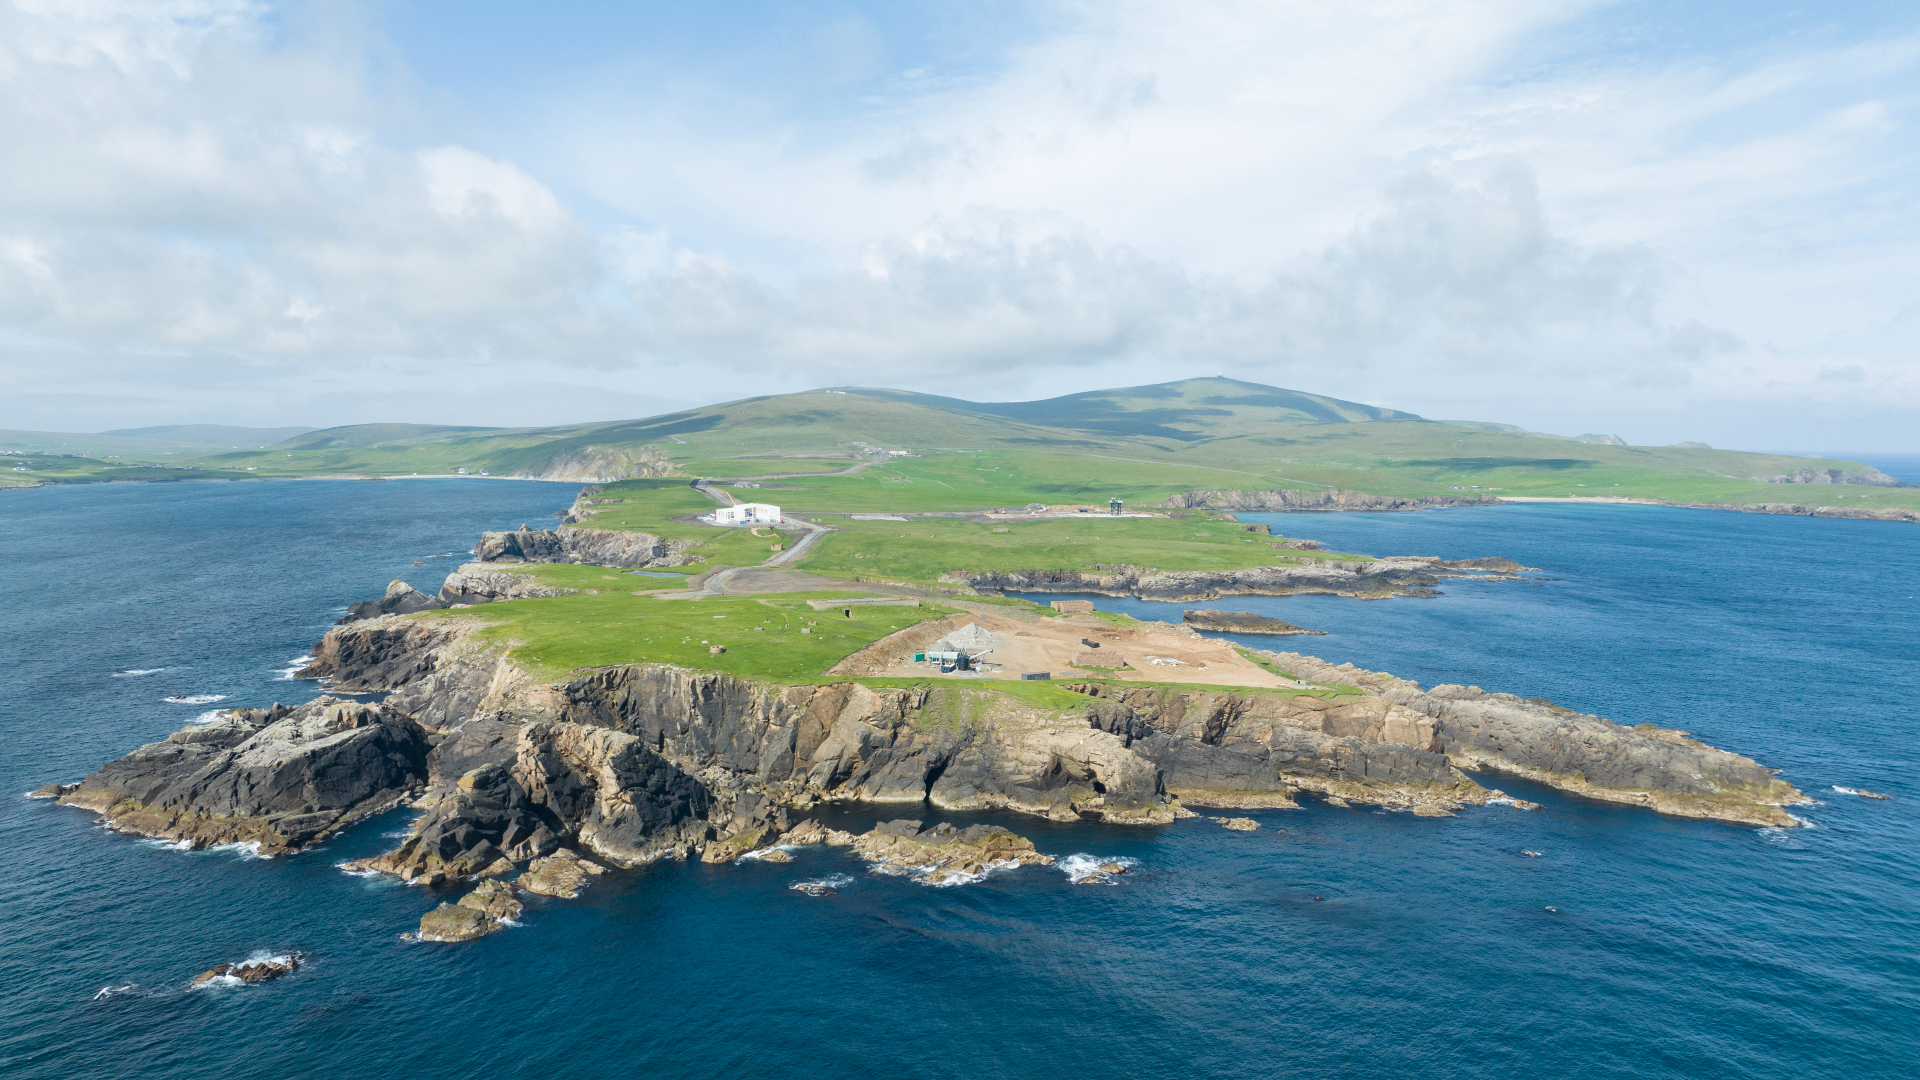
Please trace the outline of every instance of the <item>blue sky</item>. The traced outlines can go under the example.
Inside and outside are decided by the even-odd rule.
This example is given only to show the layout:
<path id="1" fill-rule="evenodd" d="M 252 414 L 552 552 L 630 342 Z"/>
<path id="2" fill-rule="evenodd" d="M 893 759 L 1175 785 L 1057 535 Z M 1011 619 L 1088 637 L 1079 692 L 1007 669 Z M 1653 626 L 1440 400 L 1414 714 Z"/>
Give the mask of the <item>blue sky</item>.
<path id="1" fill-rule="evenodd" d="M 1215 372 L 1450 418 L 1750 448 L 1920 449 L 1920 138 L 1920 10 L 1910 4 L 1602 3 L 1580 0 L 951 4 L 278 4 L 239 0 L 0 0 L 0 128 L 14 166 L 0 174 L 0 426 L 69 431 L 187 421 L 322 425 L 380 420 L 525 424 L 618 418 L 762 392 L 856 383 L 1009 400 Z"/>

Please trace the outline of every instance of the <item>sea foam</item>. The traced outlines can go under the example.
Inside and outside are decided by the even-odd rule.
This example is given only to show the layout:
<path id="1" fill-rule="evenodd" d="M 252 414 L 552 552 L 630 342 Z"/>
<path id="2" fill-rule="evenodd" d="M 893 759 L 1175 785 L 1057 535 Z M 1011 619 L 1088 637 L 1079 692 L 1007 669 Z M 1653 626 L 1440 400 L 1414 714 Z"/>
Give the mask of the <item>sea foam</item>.
<path id="1" fill-rule="evenodd" d="M 1114 884 L 1113 876 L 1102 871 L 1099 867 L 1115 864 L 1123 866 L 1129 871 L 1139 865 L 1138 860 L 1127 857 L 1107 857 L 1078 853 L 1060 858 L 1054 865 L 1075 884 Z"/>
<path id="2" fill-rule="evenodd" d="M 166 703 L 198 705 L 214 703 L 226 699 L 227 695 L 213 694 L 199 694 L 195 695 L 182 695 L 170 696 L 163 699 Z"/>

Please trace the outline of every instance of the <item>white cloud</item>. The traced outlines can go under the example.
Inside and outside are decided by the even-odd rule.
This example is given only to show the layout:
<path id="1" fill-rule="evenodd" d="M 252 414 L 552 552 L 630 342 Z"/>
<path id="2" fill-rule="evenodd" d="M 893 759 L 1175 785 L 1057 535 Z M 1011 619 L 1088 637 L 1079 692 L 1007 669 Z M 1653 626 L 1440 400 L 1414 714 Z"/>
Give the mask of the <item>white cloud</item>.
<path id="1" fill-rule="evenodd" d="M 531 100 L 534 130 L 500 132 L 482 149 L 455 124 L 366 75 L 378 45 L 348 26 L 304 36 L 239 0 L 133 4 L 22 2 L 0 7 L 0 136 L 17 166 L 0 172 L 0 353 L 20 416 L 96 396 L 118 425 L 217 391 L 247 414 L 271 400 L 281 420 L 376 419 L 372 414 L 308 415 L 304 403 L 339 409 L 338 379 L 579 381 L 682 400 L 728 394 L 720 371 L 750 373 L 756 391 L 855 381 L 1014 397 L 1216 370 L 1428 412 L 1585 430 L 1629 428 L 1619 417 L 1726 415 L 1869 394 L 1882 410 L 1920 407 L 1911 267 L 1919 244 L 1906 139 L 1920 41 L 1902 37 L 1659 60 L 1601 54 L 1515 70 L 1512 57 L 1603 6 L 1497 0 L 1059 5 L 1038 36 L 969 74 L 887 73 L 884 37 L 860 18 L 830 18 L 794 46 L 815 67 L 806 99 L 859 94 L 820 114 L 789 112 L 763 87 L 640 80 Z"/>

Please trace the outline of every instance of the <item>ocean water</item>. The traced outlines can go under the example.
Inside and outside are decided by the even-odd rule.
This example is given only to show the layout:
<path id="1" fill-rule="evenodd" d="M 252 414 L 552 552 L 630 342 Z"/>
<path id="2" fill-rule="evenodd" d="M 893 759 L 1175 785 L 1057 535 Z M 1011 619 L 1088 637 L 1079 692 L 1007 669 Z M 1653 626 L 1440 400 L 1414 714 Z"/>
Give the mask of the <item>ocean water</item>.
<path id="1" fill-rule="evenodd" d="M 1074 885 L 1062 868 L 1027 867 L 948 889 L 870 873 L 836 849 L 801 849 L 791 864 L 665 865 L 600 878 L 579 901 L 530 903 L 522 925 L 465 946 L 400 940 L 443 895 L 339 871 L 334 864 L 391 847 L 407 812 L 369 822 L 309 853 L 265 861 L 237 852 L 184 853 L 101 830 L 89 815 L 17 794 L 79 775 L 215 706 L 162 699 L 222 695 L 220 706 L 303 700 L 313 689 L 280 676 L 350 601 L 377 595 L 392 576 L 431 588 L 482 529 L 538 522 L 570 501 L 570 486 L 478 481 L 310 482 L 61 488 L 0 494 L 0 653 L 7 665 L 0 717 L 0 1075 L 11 1078 L 555 1076 L 1248 1077 L 1895 1077 L 1920 1073 L 1920 905 L 1914 740 L 1920 690 L 1920 531 L 1912 526 L 1635 507 L 1522 506 L 1395 515 L 1277 515 L 1279 529 L 1351 551 L 1513 557 L 1543 570 L 1527 583 L 1449 583 L 1436 599 L 1263 598 L 1224 602 L 1330 632 L 1267 642 L 1435 683 L 1449 680 L 1544 697 L 1624 721 L 1668 723 L 1767 763 L 1815 797 L 1804 830 L 1755 829 L 1664 818 L 1490 776 L 1485 781 L 1546 805 L 1537 813 L 1487 806 L 1445 820 L 1322 805 L 1251 813 L 1264 828 L 1238 834 L 1203 819 L 1143 830 L 893 806 L 843 808 L 833 823 L 863 829 L 882 817 L 1000 821 L 1054 855 L 1136 860 L 1115 885 Z M 298 950 L 306 966 L 273 984 L 187 991 L 186 982 L 213 963 Z M 1179 617 L 1170 606 L 1101 601 L 1154 618 Z M 1836 794 L 1834 783 L 1891 793 L 1891 803 Z M 837 894 L 813 899 L 790 885 L 834 881 Z"/>

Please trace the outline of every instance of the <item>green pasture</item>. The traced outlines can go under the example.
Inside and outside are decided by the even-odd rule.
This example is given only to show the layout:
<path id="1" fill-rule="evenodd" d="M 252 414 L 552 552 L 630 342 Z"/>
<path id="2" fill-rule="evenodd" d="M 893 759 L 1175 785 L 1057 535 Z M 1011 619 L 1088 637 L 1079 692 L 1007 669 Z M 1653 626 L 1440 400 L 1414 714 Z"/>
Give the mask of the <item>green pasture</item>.
<path id="1" fill-rule="evenodd" d="M 734 598 L 668 599 L 617 591 L 590 595 L 506 601 L 455 611 L 424 612 L 415 619 L 465 619 L 481 621 L 480 641 L 511 646 L 514 659 L 542 678 L 554 680 L 575 669 L 634 663 L 663 663 L 789 683 L 821 682 L 827 669 L 871 642 L 924 619 L 947 614 L 951 610 L 928 604 L 916 609 L 900 607 L 852 607 L 852 616 L 812 610 L 805 600 L 864 594 L 816 593 Z M 724 654 L 709 654 L 712 644 L 726 647 Z"/>
<path id="2" fill-rule="evenodd" d="M 1066 570 L 1096 572 L 1099 566 L 1128 565 L 1167 570 L 1229 570 L 1292 564 L 1305 553 L 1274 547 L 1279 538 L 1247 531 L 1238 524 L 1203 518 L 1181 519 L 1116 518 L 1101 514 L 1079 519 L 1041 519 L 1001 526 L 947 518 L 919 518 L 904 522 L 831 519 L 836 530 L 815 543 L 799 566 L 809 573 L 838 577 L 861 577 L 929 584 L 950 571 Z M 1366 556 L 1313 552 L 1311 558 L 1365 561 Z"/>

